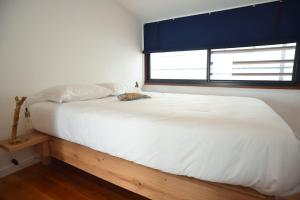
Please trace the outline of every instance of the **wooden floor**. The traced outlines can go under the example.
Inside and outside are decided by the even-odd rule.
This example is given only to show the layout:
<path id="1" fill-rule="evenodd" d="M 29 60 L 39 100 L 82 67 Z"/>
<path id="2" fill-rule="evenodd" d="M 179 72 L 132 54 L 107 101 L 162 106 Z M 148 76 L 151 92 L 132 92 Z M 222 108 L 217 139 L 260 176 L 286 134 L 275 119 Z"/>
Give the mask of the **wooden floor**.
<path id="1" fill-rule="evenodd" d="M 0 179 L 0 200 L 145 200 L 147 199 L 121 188 L 111 184 L 71 166 L 56 160 L 54 160 L 48 167 L 41 164 L 38 164 L 25 169 L 13 174 Z M 292 197 L 283 199 L 284 200 L 300 200 L 300 194 Z"/>
<path id="2" fill-rule="evenodd" d="M 113 185 L 100 179 L 59 161 L 53 161 L 48 167 L 41 164 L 38 164 L 25 169 L 16 173 L 0 179 L 0 200 L 97 200 L 147 200 L 145 198 Z"/>

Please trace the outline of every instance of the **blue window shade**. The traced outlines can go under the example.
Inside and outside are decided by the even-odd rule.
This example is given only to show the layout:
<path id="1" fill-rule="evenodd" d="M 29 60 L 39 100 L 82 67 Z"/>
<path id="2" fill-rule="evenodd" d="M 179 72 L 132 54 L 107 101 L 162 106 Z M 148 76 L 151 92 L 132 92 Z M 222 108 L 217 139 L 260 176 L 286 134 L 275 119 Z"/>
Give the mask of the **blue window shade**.
<path id="1" fill-rule="evenodd" d="M 144 24 L 144 53 L 174 51 L 190 50 L 212 48 L 223 48 L 249 46 L 262 44 L 266 45 L 276 43 L 295 42 L 300 41 L 300 0 L 285 0 L 282 2 L 276 1 L 276 2 L 261 4 L 254 7 L 252 6 L 216 12 L 211 14 L 204 14 L 151 23 Z"/>
<path id="2" fill-rule="evenodd" d="M 294 40 L 299 42 L 300 40 L 300 1 L 298 0 L 286 0 L 282 3 L 282 7 L 280 17 L 280 34 L 279 39 L 291 41 Z"/>

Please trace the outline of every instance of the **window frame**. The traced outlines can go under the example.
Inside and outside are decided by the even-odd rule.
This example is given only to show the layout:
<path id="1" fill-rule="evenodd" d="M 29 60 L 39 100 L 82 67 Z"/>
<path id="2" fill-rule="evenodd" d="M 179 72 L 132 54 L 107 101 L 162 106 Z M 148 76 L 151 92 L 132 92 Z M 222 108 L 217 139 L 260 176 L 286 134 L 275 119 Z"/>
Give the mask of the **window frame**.
<path id="1" fill-rule="evenodd" d="M 295 42 L 296 44 L 292 80 L 290 81 L 268 81 L 246 80 L 210 80 L 211 58 L 211 49 L 193 49 L 196 50 L 207 50 L 207 70 L 206 80 L 179 79 L 151 79 L 151 59 L 150 53 L 144 53 L 145 61 L 145 84 L 152 85 L 150 84 L 161 85 L 175 85 L 208 86 L 219 86 L 232 87 L 230 86 L 237 87 L 246 87 L 251 86 L 249 87 L 274 88 L 291 88 L 300 89 L 300 68 L 299 64 L 300 54 L 299 56 L 300 50 L 300 46 L 299 42 Z M 218 49 L 217 47 L 213 49 Z"/>

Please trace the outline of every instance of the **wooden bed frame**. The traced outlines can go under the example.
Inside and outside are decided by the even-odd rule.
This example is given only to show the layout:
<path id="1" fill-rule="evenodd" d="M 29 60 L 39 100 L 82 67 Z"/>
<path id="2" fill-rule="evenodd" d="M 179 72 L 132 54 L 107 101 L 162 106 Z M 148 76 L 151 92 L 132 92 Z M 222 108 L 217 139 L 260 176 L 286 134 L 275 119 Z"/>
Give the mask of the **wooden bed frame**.
<path id="1" fill-rule="evenodd" d="M 197 179 L 166 173 L 140 165 L 135 163 L 100 152 L 81 145 L 51 136 L 49 136 L 49 152 L 49 156 L 55 158 L 78 168 L 95 176 L 138 194 L 151 199 L 164 200 L 235 200 L 276 199 L 273 197 L 267 196 L 260 194 L 252 189 L 243 187 L 197 180 Z M 44 152 L 42 156 L 46 156 Z"/>

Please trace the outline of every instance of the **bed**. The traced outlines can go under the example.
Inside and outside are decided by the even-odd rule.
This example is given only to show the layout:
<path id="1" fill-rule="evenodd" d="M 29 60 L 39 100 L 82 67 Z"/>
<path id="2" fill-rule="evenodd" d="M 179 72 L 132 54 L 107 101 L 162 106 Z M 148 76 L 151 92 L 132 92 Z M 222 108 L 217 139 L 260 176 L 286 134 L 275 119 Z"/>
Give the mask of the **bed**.
<path id="1" fill-rule="evenodd" d="M 101 159 L 114 161 L 110 164 L 117 163 L 125 167 L 123 175 L 132 174 L 129 163 L 133 164 L 137 172 L 145 169 L 154 170 L 152 176 L 161 176 L 159 180 L 144 180 L 143 184 L 147 184 L 147 181 L 165 181 L 167 185 L 157 184 L 166 191 L 169 187 L 172 191 L 157 194 L 152 184 L 152 193 L 146 190 L 138 179 L 132 178 L 128 181 L 134 184 L 126 187 L 122 182 L 123 177 L 111 182 L 153 199 L 177 199 L 169 196 L 177 188 L 183 190 L 181 199 L 217 199 L 226 193 L 202 197 L 199 187 L 196 191 L 183 189 L 182 185 L 172 186 L 172 184 L 179 183 L 176 178 L 186 182 L 205 185 L 203 181 L 211 183 L 229 184 L 238 187 L 222 186 L 232 191 L 239 191 L 234 194 L 239 196 L 242 191 L 249 191 L 237 189 L 241 186 L 254 189 L 260 193 L 244 192 L 251 195 L 246 198 L 239 197 L 235 199 L 270 198 L 267 196 L 279 196 L 291 194 L 299 191 L 300 181 L 300 144 L 293 132 L 284 120 L 262 101 L 252 98 L 238 97 L 148 93 L 153 98 L 135 101 L 121 102 L 114 96 L 95 100 L 81 101 L 59 104 L 48 102 L 35 103 L 30 107 L 32 122 L 34 129 L 52 136 L 52 151 L 54 156 L 80 168 L 79 160 L 86 160 L 83 169 L 107 180 L 108 174 L 95 172 L 95 164 L 90 165 L 96 161 L 101 165 Z M 122 170 L 122 167 L 118 167 L 110 173 Z M 193 196 L 183 196 L 187 192 L 191 192 Z M 203 191 L 213 194 L 214 189 L 207 191 Z M 79 149 L 85 153 L 78 155 Z M 227 193 L 230 197 L 234 197 L 233 193 Z M 140 180 L 144 177 L 140 173 Z M 160 179 L 166 175 L 168 178 Z M 169 182 L 170 178 L 175 180 Z M 66 159 L 70 154 L 71 158 Z M 187 187 L 195 187 L 191 185 Z M 93 157 L 98 152 L 97 156 Z"/>

